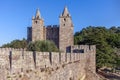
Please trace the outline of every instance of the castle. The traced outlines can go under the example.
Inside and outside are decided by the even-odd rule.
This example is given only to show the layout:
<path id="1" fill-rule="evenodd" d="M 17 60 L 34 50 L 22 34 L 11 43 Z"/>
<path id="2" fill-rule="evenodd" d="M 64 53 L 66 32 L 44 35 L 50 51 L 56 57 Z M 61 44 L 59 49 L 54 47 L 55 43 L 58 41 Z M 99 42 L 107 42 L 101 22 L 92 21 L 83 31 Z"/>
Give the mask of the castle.
<path id="1" fill-rule="evenodd" d="M 39 9 L 37 9 L 35 17 L 32 17 L 32 27 L 28 27 L 27 30 L 27 38 L 28 42 L 32 41 L 43 40 L 49 40 L 54 42 L 57 47 L 58 47 L 60 51 L 65 52 L 71 52 L 71 46 L 73 46 L 74 42 L 73 31 L 73 27 L 74 29 L 71 17 L 68 11 L 67 7 L 65 7 L 62 14 L 60 15 L 59 19 L 60 25 L 56 25 L 50 26 L 52 25 L 48 26 L 44 26 L 44 21 L 42 17 L 41 16 Z"/>
<path id="2" fill-rule="evenodd" d="M 42 18 L 41 17 L 39 9 L 38 11 L 37 9 L 36 16 L 32 18 L 32 27 L 28 27 L 28 42 L 32 41 L 33 42 L 39 40 L 49 40 L 53 41 L 56 45 L 61 51 L 59 52 L 47 52 L 27 51 L 23 49 L 4 48 L 0 48 L 0 79 L 3 80 L 99 80 L 99 76 L 96 75 L 96 46 L 94 45 L 73 45 L 73 26 L 72 22 L 71 17 L 67 9 L 67 7 L 66 6 L 61 16 L 60 17 L 60 25 L 58 26 L 44 26 L 44 22 Z"/>

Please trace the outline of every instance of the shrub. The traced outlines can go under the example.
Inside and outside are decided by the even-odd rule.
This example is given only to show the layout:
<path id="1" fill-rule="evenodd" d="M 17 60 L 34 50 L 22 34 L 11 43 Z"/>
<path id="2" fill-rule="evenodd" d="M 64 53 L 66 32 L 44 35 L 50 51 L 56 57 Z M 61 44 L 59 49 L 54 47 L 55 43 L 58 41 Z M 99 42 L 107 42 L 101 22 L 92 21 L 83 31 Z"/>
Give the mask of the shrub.
<path id="1" fill-rule="evenodd" d="M 48 52 L 57 52 L 58 50 L 58 49 L 54 43 L 54 42 L 46 40 L 47 41 L 40 41 L 30 42 L 28 45 L 27 50 L 31 51 L 35 51 Z"/>

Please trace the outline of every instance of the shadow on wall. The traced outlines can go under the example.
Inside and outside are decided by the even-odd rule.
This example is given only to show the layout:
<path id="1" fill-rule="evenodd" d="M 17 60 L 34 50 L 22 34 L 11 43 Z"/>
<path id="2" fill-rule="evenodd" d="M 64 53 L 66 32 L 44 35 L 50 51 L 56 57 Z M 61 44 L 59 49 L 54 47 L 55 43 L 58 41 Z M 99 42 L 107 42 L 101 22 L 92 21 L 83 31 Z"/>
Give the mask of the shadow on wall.
<path id="1" fill-rule="evenodd" d="M 76 49 L 72 51 L 74 52 L 72 53 L 84 53 L 84 49 Z"/>
<path id="2" fill-rule="evenodd" d="M 10 51 L 9 58 L 10 68 L 10 72 L 12 69 L 12 51 Z"/>
<path id="3" fill-rule="evenodd" d="M 71 46 L 67 46 L 69 47 L 66 47 L 66 53 L 71 53 Z"/>

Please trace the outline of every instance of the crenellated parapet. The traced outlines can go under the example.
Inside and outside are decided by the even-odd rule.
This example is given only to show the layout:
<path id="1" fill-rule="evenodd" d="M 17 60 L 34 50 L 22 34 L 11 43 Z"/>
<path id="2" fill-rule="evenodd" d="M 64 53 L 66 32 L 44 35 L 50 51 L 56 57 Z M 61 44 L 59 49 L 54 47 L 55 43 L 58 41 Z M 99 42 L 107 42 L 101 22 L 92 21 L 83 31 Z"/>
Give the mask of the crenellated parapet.
<path id="1" fill-rule="evenodd" d="M 4 75 L 2 76 L 0 76 L 0 78 L 3 78 L 3 76 L 5 80 L 7 80 L 9 74 L 10 75 L 21 75 L 21 73 L 23 73 L 29 75 L 30 71 L 37 71 L 37 73 L 41 74 L 41 78 L 47 78 L 49 76 L 49 79 L 50 80 L 58 80 L 58 78 L 59 76 L 60 79 L 65 80 L 62 78 L 65 78 L 67 80 L 71 79 L 69 78 L 74 78 L 74 80 L 79 80 L 77 79 L 81 76 L 79 75 L 84 75 L 86 74 L 86 70 L 90 68 L 92 70 L 94 70 L 93 72 L 95 72 L 95 61 L 94 62 L 95 55 L 94 50 L 95 50 L 95 46 L 81 45 L 80 46 L 76 45 L 75 46 L 71 48 L 76 49 L 85 49 L 85 51 L 83 52 L 76 53 L 72 53 L 54 52 L 41 52 L 33 51 L 35 52 L 29 51 L 23 50 L 23 49 L 5 48 L 0 48 L 0 72 L 1 70 L 0 74 Z M 17 76 L 16 78 L 12 79 L 18 79 Z M 45 73 L 46 73 L 46 75 L 42 75 Z M 66 78 L 64 76 L 66 73 Z M 57 75 L 58 77 L 57 77 L 54 75 Z M 35 80 L 38 78 L 34 78 Z M 29 79 L 32 80 L 34 79 Z M 92 54 L 93 52 L 94 54 Z M 55 70 L 55 74 L 54 73 Z M 49 71 L 49 74 L 48 73 Z"/>
<path id="2" fill-rule="evenodd" d="M 51 29 L 49 28 L 56 29 L 54 28 L 59 28 L 59 25 L 47 25 L 46 28 Z"/>
<path id="3" fill-rule="evenodd" d="M 0 48 L 0 55 L 2 52 L 11 51 L 19 51 L 24 50 L 22 48 L 18 49 L 12 48 Z"/>
<path id="4" fill-rule="evenodd" d="M 74 53 L 81 53 L 79 52 L 84 53 L 91 51 L 96 51 L 96 46 L 94 45 L 75 45 L 71 46 L 71 52 Z"/>

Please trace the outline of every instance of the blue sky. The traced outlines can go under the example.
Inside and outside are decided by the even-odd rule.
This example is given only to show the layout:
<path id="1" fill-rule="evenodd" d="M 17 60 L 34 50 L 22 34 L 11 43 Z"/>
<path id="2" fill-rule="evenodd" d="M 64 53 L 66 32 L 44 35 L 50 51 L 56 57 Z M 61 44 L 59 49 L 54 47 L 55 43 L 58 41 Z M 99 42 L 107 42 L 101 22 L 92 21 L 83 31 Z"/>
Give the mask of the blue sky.
<path id="1" fill-rule="evenodd" d="M 120 0 L 0 0 L 0 45 L 7 43 L 13 40 L 18 39 L 26 38 L 27 34 L 27 27 L 30 26 L 31 26 L 31 19 L 34 14 L 35 16 L 36 10 L 38 7 L 45 22 L 45 25 L 50 25 L 59 24 L 59 16 L 62 12 L 64 8 L 64 6 L 67 6 L 70 13 L 72 17 L 72 20 L 74 24 L 74 32 L 79 31 L 83 28 L 91 25 L 92 26 L 105 26 L 108 28 L 112 26 L 120 26 Z"/>

